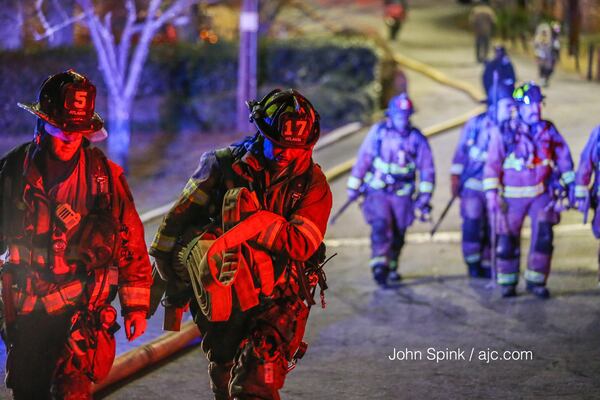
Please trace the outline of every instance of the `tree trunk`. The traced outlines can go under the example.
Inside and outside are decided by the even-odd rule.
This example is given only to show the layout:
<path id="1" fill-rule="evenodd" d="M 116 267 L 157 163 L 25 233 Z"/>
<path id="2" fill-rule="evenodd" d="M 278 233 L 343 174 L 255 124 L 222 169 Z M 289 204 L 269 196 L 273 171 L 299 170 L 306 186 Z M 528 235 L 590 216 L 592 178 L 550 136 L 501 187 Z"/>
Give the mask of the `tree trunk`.
<path id="1" fill-rule="evenodd" d="M 580 23 L 581 19 L 578 0 L 568 0 L 569 31 L 569 55 L 573 56 L 578 57 L 579 49 L 579 45 Z"/>
<path id="2" fill-rule="evenodd" d="M 248 110 L 245 103 L 248 100 L 256 99 L 257 93 L 257 42 L 259 22 L 258 7 L 258 0 L 243 0 L 242 9 L 240 16 L 240 42 L 238 62 L 237 109 L 237 132 L 247 132 L 252 128 L 248 121 Z"/>
<path id="3" fill-rule="evenodd" d="M 128 170 L 128 155 L 131 132 L 131 125 L 130 118 L 132 105 L 132 101 L 128 101 L 125 99 L 121 99 L 114 95 L 111 95 L 111 99 L 108 104 L 108 112 L 109 116 L 108 125 L 108 151 L 110 159 L 119 165 L 127 172 Z"/>
<path id="4" fill-rule="evenodd" d="M 0 8 L 0 49 L 5 50 L 15 50 L 21 48 L 23 44 L 23 10 L 19 0 L 5 0 Z"/>

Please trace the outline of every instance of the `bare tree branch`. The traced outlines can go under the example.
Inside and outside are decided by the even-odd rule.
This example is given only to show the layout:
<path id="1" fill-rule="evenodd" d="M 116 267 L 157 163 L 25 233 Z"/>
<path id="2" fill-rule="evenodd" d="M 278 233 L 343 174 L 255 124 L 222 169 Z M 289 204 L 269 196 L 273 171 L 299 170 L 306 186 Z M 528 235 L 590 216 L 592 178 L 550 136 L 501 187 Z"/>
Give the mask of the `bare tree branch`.
<path id="1" fill-rule="evenodd" d="M 116 49 L 116 45 L 114 37 L 112 33 L 112 14 L 113 13 L 109 12 L 105 15 L 103 24 L 99 24 L 99 32 L 101 36 L 104 41 L 107 58 L 113 72 L 113 77 L 122 83 L 118 86 L 122 86 L 123 76 L 123 72 L 119 67 L 117 60 Z"/>
<path id="2" fill-rule="evenodd" d="M 69 18 L 69 16 L 65 11 L 58 0 L 52 0 L 53 7 L 57 10 L 57 13 L 61 15 L 64 20 L 65 18 L 65 20 Z"/>
<path id="3" fill-rule="evenodd" d="M 154 22 L 156 29 L 160 29 L 167 21 L 169 21 L 178 16 L 182 11 L 191 6 L 194 0 L 177 0 L 158 17 Z"/>
<path id="4" fill-rule="evenodd" d="M 59 24 L 52 26 L 49 23 L 43 11 L 43 6 L 44 0 L 36 0 L 35 6 L 37 15 L 44 29 L 44 33 L 33 32 L 34 38 L 37 41 L 39 41 L 52 36 L 57 32 L 73 24 L 85 19 L 85 14 L 80 14 L 71 18 L 67 18 Z M 66 14 L 62 8 L 59 8 L 62 14 L 66 16 Z"/>
<path id="5" fill-rule="evenodd" d="M 123 72 L 123 76 L 127 76 L 129 52 L 131 45 L 132 36 L 136 33 L 135 25 L 137 18 L 137 11 L 134 0 L 127 0 L 125 5 L 127 12 L 127 18 L 125 26 L 122 33 L 118 51 L 118 67 Z"/>
<path id="6" fill-rule="evenodd" d="M 94 7 L 91 0 L 77 0 L 85 15 L 92 40 L 96 49 L 101 70 L 104 76 L 105 83 L 109 90 L 111 96 L 118 96 L 120 88 L 117 86 L 117 82 L 113 79 L 112 75 L 114 71 L 111 68 L 107 55 L 107 50 L 101 36 L 99 28 L 101 24 L 94 11 Z"/>
<path id="7" fill-rule="evenodd" d="M 152 21 L 158 10 L 161 2 L 161 0 L 151 0 L 148 9 L 145 21 L 143 23 L 143 27 L 139 41 L 134 51 L 130 65 L 130 69 L 126 80 L 123 94 L 125 98 L 129 99 L 134 97 L 141 75 L 141 71 L 149 50 L 149 46 L 153 37 L 156 32 L 156 29 Z"/>
<path id="8" fill-rule="evenodd" d="M 47 20 L 43 11 L 43 4 L 44 0 L 36 0 L 35 5 L 36 13 L 41 23 L 45 33 L 49 32 L 52 28 Z M 38 39 L 36 38 L 36 40 L 40 40 Z"/>

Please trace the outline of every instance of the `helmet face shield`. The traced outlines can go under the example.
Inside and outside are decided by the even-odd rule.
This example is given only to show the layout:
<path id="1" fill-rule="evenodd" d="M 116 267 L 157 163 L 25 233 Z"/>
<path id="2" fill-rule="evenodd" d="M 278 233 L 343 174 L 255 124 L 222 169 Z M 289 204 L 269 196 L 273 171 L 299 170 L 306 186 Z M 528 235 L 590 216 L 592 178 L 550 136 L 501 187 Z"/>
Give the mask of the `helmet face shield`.
<path id="1" fill-rule="evenodd" d="M 57 138 L 65 142 L 72 142 L 77 140 L 82 133 L 76 132 L 67 132 L 63 130 L 48 123 L 44 123 L 44 128 L 45 132 L 52 136 Z"/>

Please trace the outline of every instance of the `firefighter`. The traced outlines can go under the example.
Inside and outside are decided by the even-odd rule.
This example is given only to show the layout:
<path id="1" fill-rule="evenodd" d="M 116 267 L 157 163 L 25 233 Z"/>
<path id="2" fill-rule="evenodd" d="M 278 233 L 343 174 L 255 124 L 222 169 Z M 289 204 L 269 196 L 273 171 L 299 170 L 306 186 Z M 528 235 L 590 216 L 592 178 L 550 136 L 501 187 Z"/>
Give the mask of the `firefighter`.
<path id="1" fill-rule="evenodd" d="M 366 221 L 371 227 L 371 247 L 372 253 L 370 263 L 374 279 L 379 285 L 386 286 L 388 279 L 392 282 L 398 282 L 402 279 L 398 271 L 398 261 L 404 242 L 406 230 L 413 223 L 416 214 L 422 222 L 430 220 L 431 207 L 430 202 L 435 182 L 435 170 L 430 146 L 425 136 L 411 124 L 410 119 L 413 112 L 413 103 L 405 93 L 390 99 L 386 119 L 374 125 L 359 149 L 357 160 L 347 184 L 348 199 L 356 199 L 363 193 L 365 197 L 362 209 Z"/>
<path id="2" fill-rule="evenodd" d="M 404 21 L 405 21 L 408 9 L 408 5 L 406 0 L 384 0 L 384 21 L 388 28 L 389 32 L 389 39 L 392 41 L 397 40 L 396 39 Z"/>
<path id="3" fill-rule="evenodd" d="M 322 169 L 312 161 L 312 150 L 320 134 L 318 114 L 308 100 L 296 90 L 273 90 L 259 102 L 249 102 L 250 118 L 258 130 L 256 135 L 226 148 L 205 153 L 175 205 L 165 217 L 151 246 L 151 255 L 155 257 L 159 273 L 168 282 L 166 304 L 184 306 L 188 299 L 190 279 L 197 301 L 191 301 L 190 307 L 203 338 L 202 347 L 208 358 L 211 386 L 216 399 L 280 399 L 278 392 L 288 371 L 305 348 L 302 339 L 308 314 L 307 304 L 313 304 L 309 289 L 324 277 L 310 274 L 310 283 L 306 282 L 307 270 L 323 260 L 323 239 L 332 204 L 332 195 Z M 199 237 L 215 239 L 202 261 L 209 264 L 217 257 L 224 262 L 209 267 L 220 269 L 199 283 L 179 268 L 178 245 L 189 229 L 198 229 L 206 233 Z M 233 281 L 211 284 L 215 278 L 228 279 L 223 269 L 236 272 Z M 235 245 L 243 248 L 242 252 L 226 247 Z M 232 305 L 231 289 L 237 294 Z M 239 223 L 241 214 L 247 216 Z"/>
<path id="4" fill-rule="evenodd" d="M 498 84 L 509 87 L 514 88 L 516 80 L 516 76 L 512 62 L 504 47 L 504 46 L 499 45 L 495 47 L 495 54 L 493 59 L 486 62 L 482 78 L 482 83 L 487 94 L 489 94 L 494 84 L 494 75 L 496 71 L 498 75 Z"/>
<path id="5" fill-rule="evenodd" d="M 451 191 L 453 196 L 461 197 L 462 237 L 462 248 L 464 260 L 468 268 L 468 276 L 487 278 L 491 277 L 490 262 L 490 228 L 488 219 L 485 195 L 482 184 L 484 164 L 487 158 L 488 148 L 493 130 L 497 130 L 497 126 L 509 120 L 515 104 L 512 97 L 513 87 L 502 84 L 496 84 L 497 92 L 492 87 L 487 100 L 488 110 L 470 119 L 464 127 L 459 141 L 455 151 L 451 168 Z"/>
<path id="6" fill-rule="evenodd" d="M 587 222 L 587 215 L 590 208 L 594 210 L 594 217 L 592 221 L 592 230 L 595 237 L 600 239 L 600 214 L 598 197 L 600 192 L 599 180 L 600 156 L 600 126 L 597 126 L 592 132 L 588 141 L 581 154 L 580 161 L 576 176 L 576 186 L 575 190 L 576 206 L 585 216 L 584 218 Z M 599 249 L 598 260 L 600 267 L 600 251 Z M 595 175 L 593 184 L 590 186 L 592 182 L 592 175 Z M 598 278 L 600 282 L 600 274 Z"/>
<path id="7" fill-rule="evenodd" d="M 550 24 L 546 22 L 542 22 L 537 26 L 534 41 L 534 45 L 536 61 L 538 65 L 539 76 L 542 82 L 544 87 L 549 86 L 549 80 L 554 71 L 557 60 L 558 61 L 560 54 L 560 42 L 559 38 L 560 32 L 560 24 L 556 23 Z"/>
<path id="8" fill-rule="evenodd" d="M 491 37 L 497 23 L 497 17 L 492 7 L 491 7 L 484 1 L 479 1 L 471 10 L 469 16 L 469 22 L 475 34 L 475 49 L 477 62 L 484 63 L 487 59 Z"/>
<path id="9" fill-rule="evenodd" d="M 539 86 L 532 82 L 518 87 L 513 94 L 518 106 L 518 120 L 509 121 L 503 128 L 501 133 L 492 136 L 484 169 L 484 188 L 491 218 L 496 228 L 497 238 L 497 281 L 501 288 L 503 297 L 515 297 L 519 274 L 521 229 L 526 215 L 531 218 L 532 236 L 525 276 L 527 290 L 539 298 L 547 298 L 550 294 L 546 287 L 553 250 L 553 226 L 559 222 L 560 214 L 567 199 L 573 201 L 575 176 L 569 147 L 562 136 L 550 121 L 542 119 L 541 112 L 543 97 Z"/>
<path id="10" fill-rule="evenodd" d="M 38 103 L 18 105 L 37 116 L 33 141 L 16 147 L 0 161 L 0 253 L 7 251 L 1 271 L 3 305 L 5 321 L 3 336 L 8 351 L 6 384 L 15 399 L 91 399 L 91 381 L 97 382 L 107 375 L 115 355 L 114 333 L 119 327 L 116 321 L 117 311 L 109 304 L 118 292 L 127 338 L 131 341 L 144 333 L 150 293 L 151 269 L 144 239 L 143 229 L 121 168 L 107 159 L 99 149 L 90 146 L 90 142 L 102 141 L 107 136 L 102 119 L 94 112 L 95 86 L 84 76 L 71 70 L 48 77 L 40 88 Z"/>

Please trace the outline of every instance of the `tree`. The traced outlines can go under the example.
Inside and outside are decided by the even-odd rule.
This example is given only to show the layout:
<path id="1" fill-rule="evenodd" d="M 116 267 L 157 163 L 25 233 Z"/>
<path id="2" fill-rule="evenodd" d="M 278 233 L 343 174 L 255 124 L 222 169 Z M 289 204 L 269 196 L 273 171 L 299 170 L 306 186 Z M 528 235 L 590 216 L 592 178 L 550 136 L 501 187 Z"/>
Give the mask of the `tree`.
<path id="1" fill-rule="evenodd" d="M 45 12 L 43 12 L 44 0 L 36 0 L 36 9 L 39 20 L 46 32 L 52 32 L 47 35 L 41 35 L 35 32 L 35 37 L 43 36 L 48 39 L 48 47 L 72 46 L 74 41 L 74 31 L 72 23 L 59 29 L 52 30 L 52 27 L 60 26 L 66 21 L 72 21 L 75 4 L 75 0 L 63 0 L 59 2 L 58 0 L 53 0 L 47 4 Z"/>
<path id="2" fill-rule="evenodd" d="M 98 57 L 98 61 L 108 92 L 108 148 L 110 157 L 126 169 L 131 132 L 130 122 L 133 104 L 144 66 L 148 56 L 150 46 L 155 35 L 165 24 L 173 20 L 199 0 L 148 0 L 144 10 L 137 9 L 135 0 L 126 0 L 124 5 L 126 12 L 126 17 L 118 38 L 116 40 L 112 20 L 112 12 L 101 13 L 95 6 L 92 0 L 75 0 L 81 11 L 78 15 L 64 19 L 61 23 L 45 26 L 45 33 L 37 38 L 43 38 L 79 20 L 87 26 Z M 37 0 L 38 13 L 42 13 L 43 0 Z M 218 0 L 205 0 L 211 4 Z"/>

